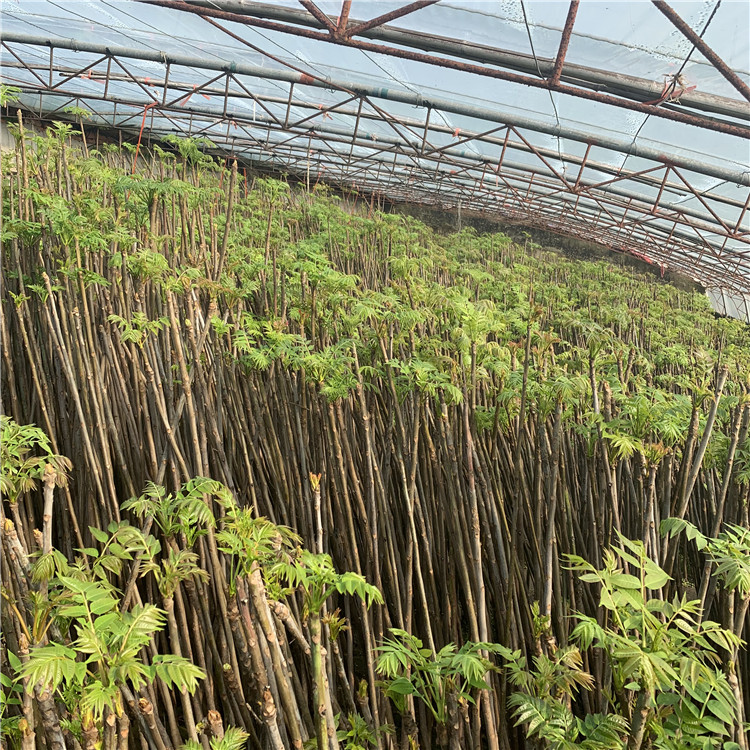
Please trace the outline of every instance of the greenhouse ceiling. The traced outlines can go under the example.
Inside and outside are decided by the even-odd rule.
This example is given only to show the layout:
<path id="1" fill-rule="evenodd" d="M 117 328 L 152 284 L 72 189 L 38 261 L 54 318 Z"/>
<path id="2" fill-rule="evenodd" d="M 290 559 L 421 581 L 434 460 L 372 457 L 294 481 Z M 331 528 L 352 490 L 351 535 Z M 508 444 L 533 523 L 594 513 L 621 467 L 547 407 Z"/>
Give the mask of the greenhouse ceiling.
<path id="1" fill-rule="evenodd" d="M 745 0 L 693 2 L 544 2 L 540 0 L 342 0 L 256 2 L 245 0 L 4 0 L 2 14 L 2 80 L 21 89 L 19 105 L 41 118 L 72 118 L 88 109 L 88 124 L 118 129 L 135 138 L 157 139 L 168 134 L 208 138 L 219 152 L 255 167 L 406 201 L 474 211 L 596 242 L 686 275 L 748 307 L 750 296 L 750 5 Z"/>

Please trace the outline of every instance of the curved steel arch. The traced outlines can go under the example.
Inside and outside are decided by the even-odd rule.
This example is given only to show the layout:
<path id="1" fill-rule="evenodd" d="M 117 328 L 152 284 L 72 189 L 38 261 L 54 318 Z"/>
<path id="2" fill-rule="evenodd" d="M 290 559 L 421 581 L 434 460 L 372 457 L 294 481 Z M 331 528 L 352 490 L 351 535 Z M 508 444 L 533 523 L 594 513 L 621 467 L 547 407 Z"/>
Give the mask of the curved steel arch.
<path id="1" fill-rule="evenodd" d="M 406 89 L 315 76 L 280 60 L 209 19 L 216 26 L 277 64 L 268 66 L 155 50 L 31 34 L 12 28 L 3 31 L 3 78 L 23 88 L 22 104 L 47 117 L 61 113 L 67 102 L 82 103 L 94 112 L 98 123 L 136 133 L 141 122 L 155 138 L 170 132 L 207 136 L 225 153 L 236 155 L 263 168 L 302 175 L 314 167 L 324 181 L 379 193 L 393 200 L 459 205 L 588 239 L 679 270 L 707 286 L 722 286 L 739 294 L 750 292 L 750 230 L 747 226 L 750 172 L 733 164 L 651 147 L 637 141 L 547 122 L 493 106 L 479 106 L 447 97 L 424 96 Z M 303 0 L 305 11 L 244 0 L 211 1 L 215 16 L 229 8 L 262 27 L 283 22 L 291 35 L 306 27 L 336 44 L 350 44 L 355 36 L 420 48 L 521 71 L 530 64 L 518 54 L 408 31 L 385 25 L 394 14 L 367 22 L 349 20 L 346 0 L 337 19 L 323 15 L 311 0 Z M 535 85 L 508 75 L 505 79 L 574 95 L 587 95 L 556 87 L 579 76 L 580 89 L 604 85 L 608 96 L 618 93 L 621 105 L 641 111 L 654 83 L 626 76 L 613 79 L 606 71 L 584 70 L 565 61 L 566 41 L 576 20 L 573 0 L 556 59 L 541 60 Z M 695 91 L 688 94 L 680 104 L 646 108 L 657 117 L 680 109 L 678 121 L 715 129 L 718 137 L 749 137 L 750 108 L 740 101 Z M 209 16 L 202 1 L 147 0 L 151 3 Z M 437 120 L 439 114 L 470 118 L 476 130 L 453 129 Z M 151 79 L 131 69 L 139 60 L 158 64 L 164 75 Z M 556 151 L 538 142 L 547 135 L 571 142 L 576 148 Z M 400 17 L 435 4 L 435 0 L 419 0 L 393 12 Z M 260 90 L 255 81 L 272 81 L 281 88 L 278 95 Z M 410 115 L 387 112 L 389 103 L 413 107 Z M 616 153 L 633 160 L 629 170 L 615 164 Z M 326 103 L 316 105 L 310 91 L 325 90 Z M 739 199 L 722 187 L 726 183 L 742 186 Z M 497 68 L 458 68 L 482 76 Z M 706 113 L 718 114 L 731 119 L 716 123 Z"/>

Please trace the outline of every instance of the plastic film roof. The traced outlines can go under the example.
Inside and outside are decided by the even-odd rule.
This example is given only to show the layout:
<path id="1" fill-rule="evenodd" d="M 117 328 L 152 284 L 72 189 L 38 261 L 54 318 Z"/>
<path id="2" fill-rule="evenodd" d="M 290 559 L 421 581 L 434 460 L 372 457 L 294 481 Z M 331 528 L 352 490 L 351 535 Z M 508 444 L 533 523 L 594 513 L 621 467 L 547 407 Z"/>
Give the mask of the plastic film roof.
<path id="1" fill-rule="evenodd" d="M 248 0 L 4 0 L 2 10 L 2 80 L 21 89 L 19 105 L 42 117 L 73 117 L 65 111 L 80 106 L 92 112 L 88 122 L 153 139 L 168 134 L 207 137 L 219 152 L 262 168 L 381 194 L 387 198 L 476 211 L 600 243 L 685 274 L 710 288 L 741 296 L 750 294 L 750 87 L 750 4 L 742 0 L 694 2 L 544 2 L 540 0 L 311 0 L 267 2 Z"/>

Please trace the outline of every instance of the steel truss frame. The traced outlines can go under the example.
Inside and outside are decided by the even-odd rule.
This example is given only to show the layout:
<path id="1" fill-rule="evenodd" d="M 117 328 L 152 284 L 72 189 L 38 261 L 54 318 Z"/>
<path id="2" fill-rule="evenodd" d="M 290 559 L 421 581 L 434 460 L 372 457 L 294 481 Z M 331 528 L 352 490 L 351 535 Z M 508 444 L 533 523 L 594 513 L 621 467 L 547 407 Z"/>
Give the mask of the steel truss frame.
<path id="1" fill-rule="evenodd" d="M 661 106 L 667 101 L 657 83 L 621 74 L 597 71 L 582 66 L 564 65 L 580 0 L 571 0 L 556 59 L 552 61 L 427 34 L 420 33 L 387 25 L 391 21 L 438 2 L 438 0 L 418 0 L 367 22 L 349 20 L 350 0 L 343 0 L 339 18 L 328 17 L 310 0 L 298 0 L 308 13 L 253 0 L 136 0 L 140 2 L 197 14 L 204 18 L 219 19 L 416 61 L 559 92 L 747 138 L 750 134 L 748 129 L 731 123 L 685 112 L 689 108 L 719 113 L 742 119 L 750 118 L 750 111 L 733 99 L 686 92 L 679 95 L 680 107 Z M 718 55 L 699 38 L 665 2 L 651 0 L 684 35 L 692 34 L 690 40 L 746 100 L 750 101 L 750 90 Z M 523 75 L 499 69 L 495 65 L 531 73 L 541 71 L 539 75 Z M 359 35 L 392 43 L 376 44 L 353 38 Z M 427 55 L 415 49 L 441 51 L 445 56 Z M 464 60 L 477 60 L 481 65 L 468 63 Z M 561 83 L 561 79 L 576 83 L 571 85 Z"/>
<path id="2" fill-rule="evenodd" d="M 343 81 L 324 80 L 291 66 L 275 69 L 75 41 L 9 33 L 3 35 L 4 79 L 23 89 L 22 104 L 44 118 L 61 116 L 71 103 L 89 108 L 95 124 L 137 133 L 143 123 L 149 138 L 173 133 L 210 137 L 220 154 L 241 159 L 261 169 L 317 180 L 398 201 L 464 208 L 591 241 L 690 276 L 708 287 L 719 286 L 740 294 L 750 293 L 750 230 L 744 222 L 750 202 L 747 189 L 739 200 L 695 183 L 707 178 L 746 186 L 749 174 L 726 167 L 662 153 L 641 145 L 549 125 L 512 114 Z M 420 0 L 368 23 L 349 20 L 350 3 L 344 0 L 338 20 L 323 16 L 311 0 L 301 0 L 306 12 L 334 43 L 343 43 L 358 34 L 391 33 L 383 24 L 435 2 Z M 564 56 L 579 4 L 572 0 L 556 61 L 551 62 L 549 88 L 571 73 Z M 585 144 L 583 157 L 533 145 L 540 132 Z M 441 112 L 465 115 L 485 124 L 478 132 L 454 131 L 437 120 Z M 164 78 L 148 79 L 131 71 L 133 59 L 150 59 L 164 64 Z M 630 170 L 615 166 L 599 152 L 629 154 L 651 165 Z M 270 78 L 289 88 L 287 97 L 254 92 L 256 78 Z M 78 68 L 55 60 L 55 49 L 74 49 L 89 54 Z M 262 54 L 267 54 L 216 22 L 197 1 L 189 9 Z M 388 101 L 411 104 L 422 116 L 395 115 L 385 110 Z M 268 4 L 234 0 L 210 4 L 260 12 Z M 336 102 L 315 105 L 308 93 L 316 88 L 336 93 Z M 28 60 L 29 46 L 49 51 L 45 62 Z M 386 124 L 388 134 L 368 132 L 368 123 Z M 183 67 L 204 78 L 197 84 L 184 79 Z M 110 93 L 113 83 L 130 85 L 127 95 Z M 149 0 L 172 7 L 187 4 L 170 0 Z M 353 127 L 340 127 L 334 120 L 354 121 Z M 698 102 L 698 109 L 722 104 Z"/>

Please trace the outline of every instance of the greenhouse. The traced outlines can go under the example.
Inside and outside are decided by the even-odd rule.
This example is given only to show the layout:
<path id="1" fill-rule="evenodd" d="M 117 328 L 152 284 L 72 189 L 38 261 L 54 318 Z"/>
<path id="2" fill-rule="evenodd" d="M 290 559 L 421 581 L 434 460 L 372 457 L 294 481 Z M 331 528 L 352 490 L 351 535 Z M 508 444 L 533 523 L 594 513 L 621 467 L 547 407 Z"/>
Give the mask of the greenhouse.
<path id="1" fill-rule="evenodd" d="M 0 28 L 2 131 L 2 679 L 2 750 L 432 750 L 750 750 L 750 4 L 737 0 L 626 0 L 4 0 Z"/>

